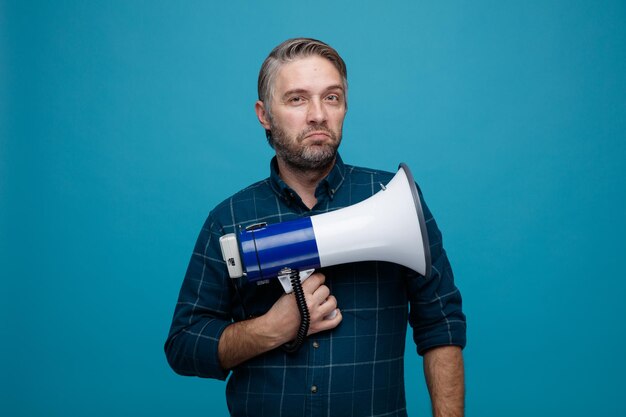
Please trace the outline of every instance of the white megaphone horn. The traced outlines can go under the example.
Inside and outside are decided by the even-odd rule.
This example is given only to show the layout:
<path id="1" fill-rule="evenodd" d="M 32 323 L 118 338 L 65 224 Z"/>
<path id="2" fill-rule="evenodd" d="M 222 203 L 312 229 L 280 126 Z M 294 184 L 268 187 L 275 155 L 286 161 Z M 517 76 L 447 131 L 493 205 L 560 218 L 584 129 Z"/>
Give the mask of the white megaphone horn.
<path id="1" fill-rule="evenodd" d="M 314 269 L 346 263 L 365 261 L 384 261 L 403 265 L 426 277 L 430 275 L 431 264 L 429 243 L 425 220 L 418 192 L 410 171 L 405 164 L 400 164 L 398 172 L 386 186 L 381 184 L 382 190 L 364 201 L 335 211 L 275 224 L 258 224 L 249 227 L 237 234 L 231 233 L 220 238 L 221 250 L 231 278 L 246 276 L 248 281 L 263 281 L 279 276 L 283 268 L 308 272 L 300 278 L 305 279 Z M 280 280 L 286 292 L 291 292 L 290 280 Z"/>

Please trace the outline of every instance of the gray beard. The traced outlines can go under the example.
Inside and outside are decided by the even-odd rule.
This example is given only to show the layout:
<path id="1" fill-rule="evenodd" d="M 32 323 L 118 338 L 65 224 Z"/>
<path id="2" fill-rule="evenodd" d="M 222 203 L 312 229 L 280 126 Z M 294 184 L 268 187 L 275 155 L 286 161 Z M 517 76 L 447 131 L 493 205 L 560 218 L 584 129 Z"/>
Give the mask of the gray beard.
<path id="1" fill-rule="evenodd" d="M 302 171 L 315 171 L 327 169 L 334 163 L 338 148 L 341 141 L 341 134 L 338 136 L 323 125 L 316 125 L 299 134 L 295 141 L 291 140 L 282 129 L 272 124 L 271 128 L 272 142 L 277 155 L 280 158 L 293 168 Z M 301 144 L 307 134 L 313 131 L 323 131 L 328 133 L 332 139 L 332 143 L 314 147 L 302 146 Z"/>

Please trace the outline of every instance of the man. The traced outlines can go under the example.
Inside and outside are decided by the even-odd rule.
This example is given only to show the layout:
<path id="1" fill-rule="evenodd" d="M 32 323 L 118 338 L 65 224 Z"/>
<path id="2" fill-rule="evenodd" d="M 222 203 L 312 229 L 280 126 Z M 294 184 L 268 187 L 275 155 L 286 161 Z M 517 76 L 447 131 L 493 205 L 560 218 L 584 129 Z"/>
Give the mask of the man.
<path id="1" fill-rule="evenodd" d="M 218 243 L 219 237 L 259 222 L 274 223 L 317 214 L 355 204 L 371 196 L 392 178 L 393 174 L 344 164 L 337 151 L 342 137 L 342 127 L 347 108 L 347 73 L 343 59 L 329 46 L 314 39 L 291 39 L 276 47 L 264 62 L 259 75 L 259 99 L 255 106 L 257 116 L 276 155 L 270 163 L 270 177 L 252 185 L 219 204 L 209 215 L 196 244 L 182 287 L 165 349 L 170 366 L 180 374 L 225 379 L 231 374 L 226 388 L 229 411 L 234 416 L 373 416 L 405 416 L 404 353 L 407 322 L 411 324 L 418 353 L 424 356 L 424 371 L 432 402 L 433 414 L 437 416 L 463 416 L 464 380 L 461 349 L 465 344 L 465 318 L 438 227 L 424 204 L 432 260 L 432 273 L 427 278 L 398 265 L 384 262 L 362 262 L 325 268 L 315 273 L 302 284 L 310 314 L 309 336 L 296 353 L 286 353 L 280 346 L 295 339 L 300 320 L 293 294 L 286 295 L 276 279 L 262 286 L 247 282 L 245 278 L 230 280 Z"/>

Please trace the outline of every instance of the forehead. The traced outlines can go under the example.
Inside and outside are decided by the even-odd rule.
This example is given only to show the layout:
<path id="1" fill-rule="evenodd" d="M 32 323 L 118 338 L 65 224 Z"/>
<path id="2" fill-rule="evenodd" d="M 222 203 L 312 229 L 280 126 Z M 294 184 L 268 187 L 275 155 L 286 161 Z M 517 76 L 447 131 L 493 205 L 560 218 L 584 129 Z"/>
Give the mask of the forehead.
<path id="1" fill-rule="evenodd" d="M 321 90 L 338 85 L 343 85 L 342 78 L 339 72 L 331 62 L 323 57 L 315 56 L 310 56 L 285 63 L 280 67 L 277 73 L 275 85 L 275 90 L 279 93 L 295 89 L 314 91 Z"/>

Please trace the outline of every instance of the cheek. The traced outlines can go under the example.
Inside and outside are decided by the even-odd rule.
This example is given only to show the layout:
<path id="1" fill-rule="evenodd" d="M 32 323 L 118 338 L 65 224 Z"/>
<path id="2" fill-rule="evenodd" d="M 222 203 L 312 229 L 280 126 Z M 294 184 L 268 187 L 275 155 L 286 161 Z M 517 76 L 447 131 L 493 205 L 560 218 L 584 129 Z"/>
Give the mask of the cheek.
<path id="1" fill-rule="evenodd" d="M 291 112 L 286 112 L 280 115 L 277 121 L 284 129 L 289 130 L 296 130 L 300 129 L 303 124 L 306 120 L 306 116 L 304 112 L 300 111 L 293 111 Z"/>
<path id="2" fill-rule="evenodd" d="M 345 116 L 345 111 L 340 111 L 342 112 L 337 112 L 337 113 L 333 115 L 333 117 L 332 121 L 334 125 L 340 128 L 341 127 L 342 127 Z"/>

